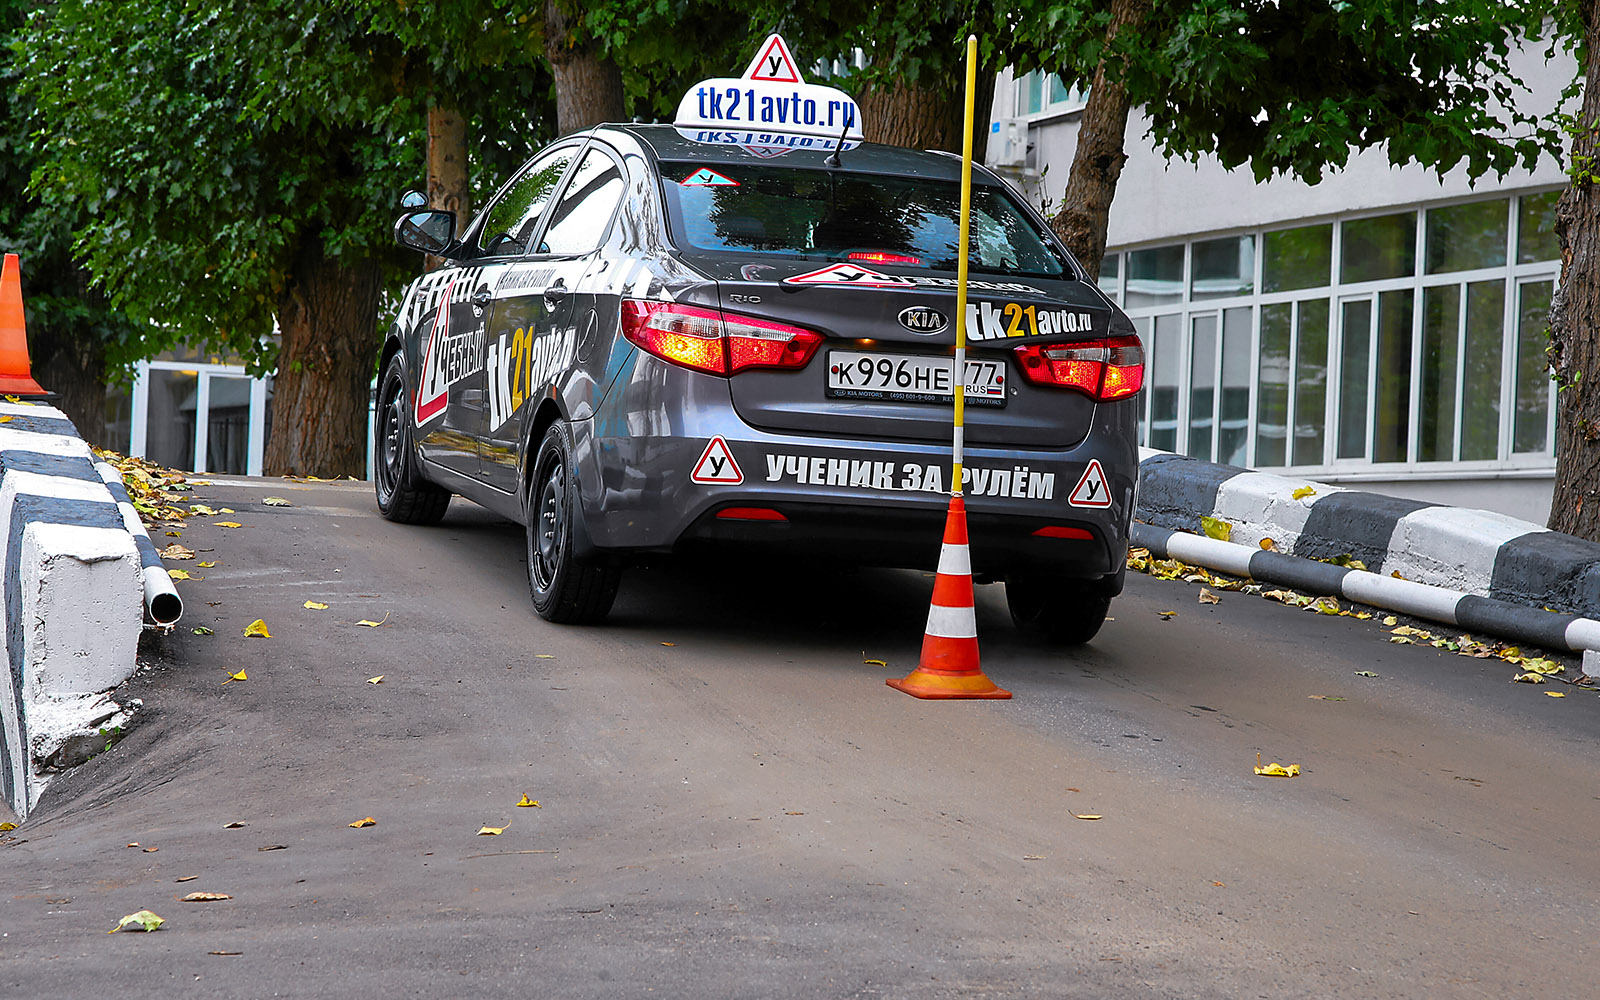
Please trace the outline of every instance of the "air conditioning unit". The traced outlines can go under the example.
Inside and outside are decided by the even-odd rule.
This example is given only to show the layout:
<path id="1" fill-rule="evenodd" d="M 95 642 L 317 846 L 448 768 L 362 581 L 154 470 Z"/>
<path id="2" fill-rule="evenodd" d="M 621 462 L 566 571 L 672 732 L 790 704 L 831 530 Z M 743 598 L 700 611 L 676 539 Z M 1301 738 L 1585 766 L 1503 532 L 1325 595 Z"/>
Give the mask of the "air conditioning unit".
<path id="1" fill-rule="evenodd" d="M 1023 168 L 1027 166 L 1028 138 L 1028 123 L 1020 118 L 996 119 L 992 124 L 986 156 L 987 166 Z"/>

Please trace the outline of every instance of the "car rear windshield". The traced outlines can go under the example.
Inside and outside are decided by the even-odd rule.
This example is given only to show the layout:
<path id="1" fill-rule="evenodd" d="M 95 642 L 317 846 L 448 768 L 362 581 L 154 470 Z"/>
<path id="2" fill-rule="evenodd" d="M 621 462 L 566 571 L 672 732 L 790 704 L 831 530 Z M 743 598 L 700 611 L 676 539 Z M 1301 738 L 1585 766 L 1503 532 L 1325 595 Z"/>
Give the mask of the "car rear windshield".
<path id="1" fill-rule="evenodd" d="M 958 263 L 959 187 L 954 181 L 767 165 L 710 165 L 687 162 L 662 162 L 661 167 L 673 226 L 681 242 L 701 251 L 744 253 L 808 259 L 854 260 L 868 266 L 887 265 L 954 271 Z M 1053 277 L 1071 274 L 1067 265 L 1003 188 L 974 185 L 969 240 L 969 268 L 983 271 Z"/>

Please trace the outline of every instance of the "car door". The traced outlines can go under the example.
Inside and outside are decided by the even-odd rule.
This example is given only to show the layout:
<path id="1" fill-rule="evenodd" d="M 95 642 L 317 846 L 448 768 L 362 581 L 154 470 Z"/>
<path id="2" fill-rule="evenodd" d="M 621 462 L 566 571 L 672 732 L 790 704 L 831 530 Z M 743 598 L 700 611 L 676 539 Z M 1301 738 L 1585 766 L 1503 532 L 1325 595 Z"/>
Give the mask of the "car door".
<path id="1" fill-rule="evenodd" d="M 483 480 L 478 443 L 488 416 L 486 357 L 489 343 L 488 330 L 495 295 L 509 270 L 521 259 L 542 218 L 550 197 L 579 149 L 579 143 L 568 143 L 543 153 L 528 164 L 495 196 L 465 237 L 469 256 L 451 267 L 438 311 L 422 342 L 416 416 L 418 445 L 427 460 L 476 480 Z"/>
<path id="2" fill-rule="evenodd" d="M 514 494 L 519 487 L 517 456 L 527 413 L 574 364 L 583 325 L 594 321 L 592 297 L 579 293 L 580 282 L 607 233 L 625 190 L 622 163 L 604 146 L 591 144 L 554 200 L 529 253 L 505 274 L 496 295 L 489 329 L 488 396 L 480 438 L 480 459 L 484 477 L 495 489 Z"/>

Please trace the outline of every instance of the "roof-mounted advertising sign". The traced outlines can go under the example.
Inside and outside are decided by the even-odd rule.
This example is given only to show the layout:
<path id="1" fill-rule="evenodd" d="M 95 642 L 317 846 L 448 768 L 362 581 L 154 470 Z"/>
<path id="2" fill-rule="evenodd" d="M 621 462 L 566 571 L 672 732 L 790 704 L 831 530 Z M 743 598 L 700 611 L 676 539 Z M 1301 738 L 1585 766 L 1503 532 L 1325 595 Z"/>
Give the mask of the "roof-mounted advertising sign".
<path id="1" fill-rule="evenodd" d="M 792 54 L 779 34 L 772 34 L 761 44 L 742 77 L 704 79 L 690 88 L 682 98 L 674 123 L 679 133 L 692 141 L 767 149 L 851 150 L 863 140 L 860 111 L 854 100 L 837 88 L 805 83 Z"/>

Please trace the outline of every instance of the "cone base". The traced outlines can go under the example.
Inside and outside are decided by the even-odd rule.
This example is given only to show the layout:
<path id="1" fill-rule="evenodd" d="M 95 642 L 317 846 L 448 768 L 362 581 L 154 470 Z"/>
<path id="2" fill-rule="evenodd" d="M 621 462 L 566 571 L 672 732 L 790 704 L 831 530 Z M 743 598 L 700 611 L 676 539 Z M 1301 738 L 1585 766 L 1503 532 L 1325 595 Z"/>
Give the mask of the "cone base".
<path id="1" fill-rule="evenodd" d="M 0 376 L 0 394 L 24 396 L 49 396 L 53 394 L 43 388 L 29 376 L 13 376 Z"/>
<path id="2" fill-rule="evenodd" d="M 1012 693 L 996 686 L 986 675 L 979 670 L 969 674 L 953 675 L 927 672 L 919 669 L 913 671 L 904 678 L 886 680 L 887 685 L 915 697 L 924 699 L 1012 699 Z"/>

